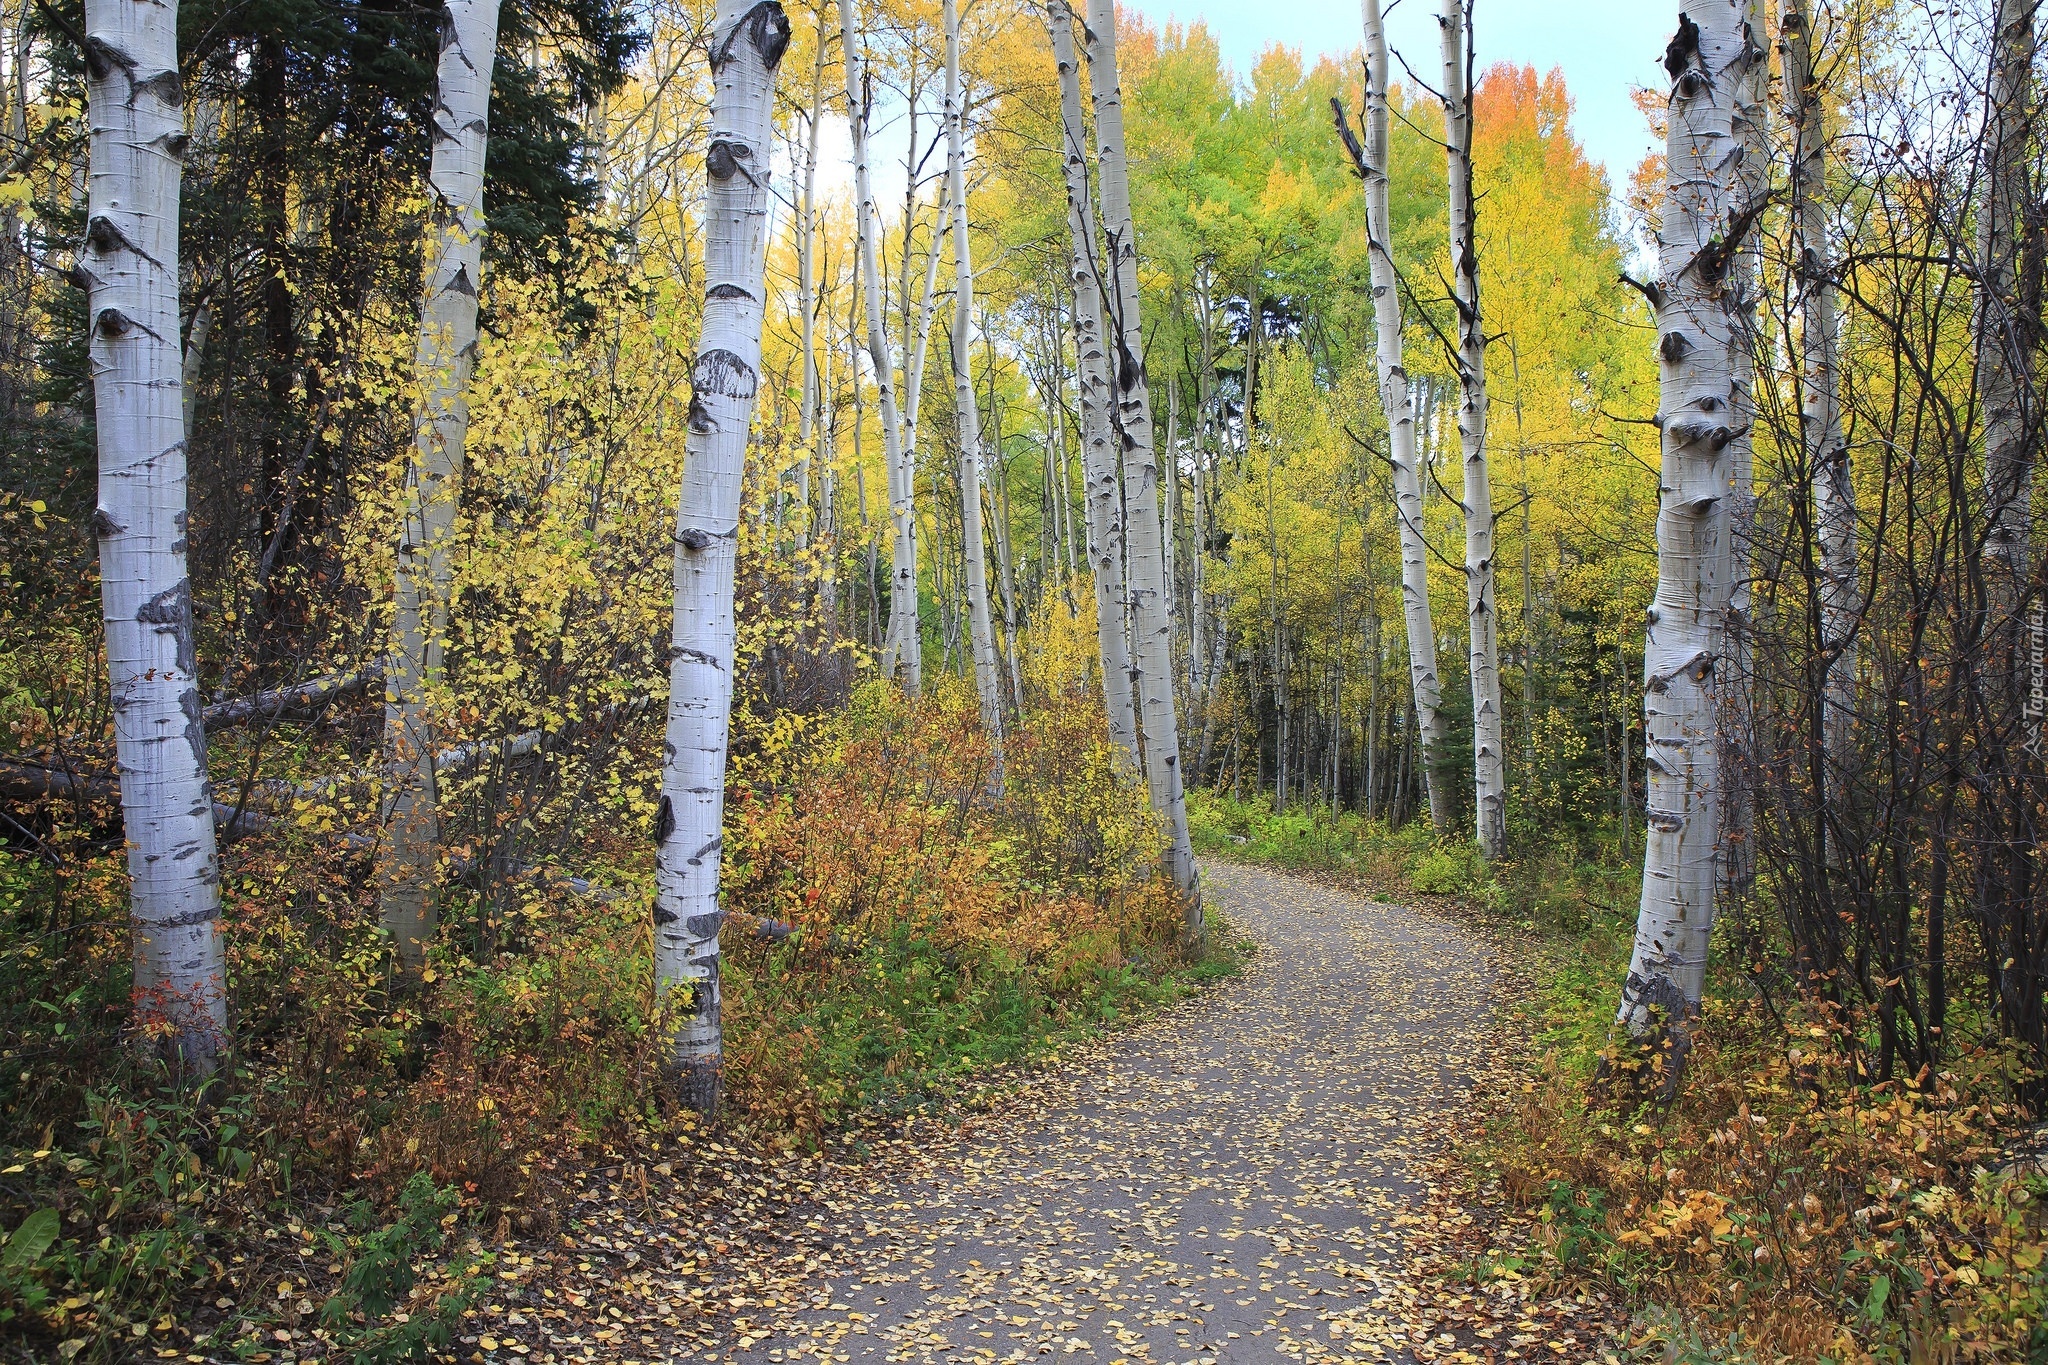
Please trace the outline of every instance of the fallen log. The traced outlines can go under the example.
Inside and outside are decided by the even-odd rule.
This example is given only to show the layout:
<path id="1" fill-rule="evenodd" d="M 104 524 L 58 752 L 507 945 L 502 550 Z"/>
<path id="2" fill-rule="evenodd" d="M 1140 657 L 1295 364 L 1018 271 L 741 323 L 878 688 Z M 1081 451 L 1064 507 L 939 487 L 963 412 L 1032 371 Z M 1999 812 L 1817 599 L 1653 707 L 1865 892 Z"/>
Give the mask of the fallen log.
<path id="1" fill-rule="evenodd" d="M 208 733 L 264 720 L 309 718 L 341 698 L 366 692 L 382 683 L 385 670 L 380 662 L 354 672 L 310 679 L 300 683 L 209 706 L 202 710 L 202 722 Z"/>
<path id="2" fill-rule="evenodd" d="M 657 698 L 645 695 L 606 707 L 588 719 L 554 732 L 532 730 L 494 740 L 467 741 L 437 752 L 433 763 L 438 779 L 456 780 L 497 759 L 512 761 L 541 752 L 557 752 L 577 736 L 635 720 L 653 709 Z M 239 795 L 240 815 L 235 804 L 214 801 L 217 835 L 221 842 L 270 828 L 276 816 L 296 801 L 368 793 L 376 772 L 364 769 L 298 784 L 273 779 L 250 783 Z M 14 805 L 52 798 L 119 798 L 118 777 L 103 773 L 81 773 L 68 767 L 18 758 L 0 758 L 0 800 Z M 252 703 L 282 694 L 269 692 L 242 701 Z M 339 691 L 327 693 L 326 701 L 343 694 Z M 344 680 L 325 679 L 314 682 L 331 683 Z M 360 679 L 374 670 L 351 676 Z"/>

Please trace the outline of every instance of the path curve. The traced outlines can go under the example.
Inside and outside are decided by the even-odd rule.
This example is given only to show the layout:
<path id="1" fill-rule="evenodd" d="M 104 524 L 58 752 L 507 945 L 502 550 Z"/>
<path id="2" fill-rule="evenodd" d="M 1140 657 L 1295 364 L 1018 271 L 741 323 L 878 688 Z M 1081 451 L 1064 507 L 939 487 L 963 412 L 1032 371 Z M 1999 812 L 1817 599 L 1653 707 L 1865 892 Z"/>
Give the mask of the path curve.
<path id="1" fill-rule="evenodd" d="M 1261 948 L 1242 975 L 1115 1038 L 1095 1062 L 1044 1084 L 948 1141 L 919 1147 L 916 1169 L 873 1178 L 817 1211 L 828 1238 L 802 1276 L 780 1275 L 739 1352 L 745 1360 L 1204 1362 L 1406 1359 L 1408 1310 L 1424 1290 L 1403 1273 L 1403 1225 L 1424 1192 L 1418 1167 L 1458 1126 L 1487 1023 L 1491 970 L 1486 945 L 1451 921 L 1280 873 L 1210 864 L 1207 894 Z"/>

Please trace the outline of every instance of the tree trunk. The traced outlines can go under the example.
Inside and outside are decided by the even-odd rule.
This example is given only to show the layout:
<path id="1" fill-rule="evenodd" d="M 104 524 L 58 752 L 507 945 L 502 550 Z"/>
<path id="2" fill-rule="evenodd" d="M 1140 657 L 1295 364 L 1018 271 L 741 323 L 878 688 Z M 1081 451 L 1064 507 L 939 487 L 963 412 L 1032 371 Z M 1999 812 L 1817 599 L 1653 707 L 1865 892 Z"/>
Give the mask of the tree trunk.
<path id="1" fill-rule="evenodd" d="M 1666 63 L 1673 76 L 1667 144 L 1668 180 L 1659 250 L 1659 281 L 1651 290 L 1659 331 L 1662 454 L 1656 597 L 1647 615 L 1644 682 L 1649 785 L 1643 880 L 1637 934 L 1617 1020 L 1639 1036 L 1662 1028 L 1670 1046 L 1665 1085 L 1674 1085 L 1703 987 L 1706 951 L 1715 909 L 1721 806 L 1717 695 L 1725 646 L 1732 435 L 1751 421 L 1736 376 L 1739 294 L 1727 287 L 1731 252 L 1725 240 L 1740 189 L 1733 91 L 1755 59 L 1740 0 L 1691 1 Z"/>
<path id="2" fill-rule="evenodd" d="M 1826 144 L 1820 95 L 1814 72 L 1807 0 L 1789 0 L 1781 21 L 1785 116 L 1795 138 L 1790 178 L 1790 210 L 1800 311 L 1801 425 L 1820 551 L 1823 748 L 1825 790 L 1818 794 L 1825 807 L 1834 808 L 1851 765 L 1858 651 L 1855 634 L 1860 611 L 1857 514 L 1849 451 L 1841 426 L 1832 256 L 1823 201 Z M 1835 836 L 1828 835 L 1833 862 Z"/>
<path id="3" fill-rule="evenodd" d="M 1484 357 L 1486 343 L 1479 294 L 1475 201 L 1472 190 L 1470 89 L 1472 41 L 1466 0 L 1444 0 L 1442 21 L 1445 119 L 1449 189 L 1449 226 L 1457 318 L 1457 367 L 1462 396 L 1457 422 L 1464 468 L 1463 501 L 1470 679 L 1473 707 L 1476 840 L 1482 856 L 1491 862 L 1505 853 L 1505 783 L 1494 551 L 1495 528 L 1486 447 L 1488 409 Z"/>
<path id="4" fill-rule="evenodd" d="M 1435 774 L 1443 756 L 1447 727 L 1443 716 L 1428 579 L 1428 551 L 1424 527 L 1424 488 L 1418 448 L 1416 412 L 1404 363 L 1402 311 L 1392 250 L 1390 206 L 1388 75 L 1387 48 L 1380 0 L 1362 0 L 1367 50 L 1365 181 L 1380 390 L 1389 433 L 1391 474 L 1401 555 L 1402 594 L 1414 705 L 1412 716 L 1432 825 L 1441 832 L 1451 824 L 1448 794 Z"/>
<path id="5" fill-rule="evenodd" d="M 451 579 L 446 547 L 460 499 L 468 421 L 467 394 L 477 348 L 477 316 L 485 219 L 483 199 L 488 110 L 498 22 L 498 0 L 452 0 L 444 21 L 429 181 L 431 200 L 423 301 L 415 364 L 421 407 L 415 419 L 415 442 L 405 474 L 394 586 L 395 609 L 385 675 L 383 840 L 378 861 L 382 922 L 406 971 L 418 971 L 435 928 L 432 884 L 439 859 L 438 788 L 430 756 L 437 750 L 431 696 L 441 681 Z"/>
<path id="6" fill-rule="evenodd" d="M 1977 387 L 1984 418 L 1985 480 L 1987 508 L 1986 575 L 1992 630 L 1999 639 L 2003 691 L 2017 689 L 2017 610 L 2028 564 L 2031 510 L 2033 411 L 2031 385 L 2034 353 L 2040 342 L 2038 283 L 2022 263 L 2022 245 L 2032 201 L 2029 166 L 2032 64 L 2036 49 L 2035 18 L 2039 0 L 1997 0 L 1985 122 L 1984 188 L 1977 215 L 1978 297 L 1976 328 Z"/>
<path id="7" fill-rule="evenodd" d="M 1001 785 L 1003 734 L 1002 688 L 989 606 L 981 502 L 979 409 L 971 372 L 974 283 L 968 227 L 964 135 L 964 98 L 960 75 L 960 27 L 957 0 L 943 0 L 943 16 L 946 34 L 945 112 L 948 150 L 947 177 L 952 209 L 952 238 L 955 274 L 955 321 L 950 338 L 958 431 L 962 527 L 970 647 L 982 722 L 992 748 L 997 785 Z"/>
<path id="8" fill-rule="evenodd" d="M 1723 798 L 1720 900 L 1737 904 L 1749 896 L 1755 880 L 1754 795 L 1751 616 L 1756 516 L 1753 423 L 1746 421 L 1732 432 L 1729 447 L 1729 523 L 1724 548 L 1728 605 L 1719 685 L 1723 752 L 1720 775 Z M 1734 134 L 1741 147 L 1731 214 L 1737 219 L 1727 291 L 1734 328 L 1733 368 L 1736 409 L 1754 415 L 1755 357 L 1763 341 L 1756 311 L 1762 297 L 1762 263 L 1759 233 L 1744 225 L 1754 223 L 1769 194 L 1767 115 L 1769 59 L 1756 40 L 1766 29 L 1763 0 L 1745 0 L 1744 39 L 1749 58 L 1735 83 Z"/>
<path id="9" fill-rule="evenodd" d="M 734 644 L 734 578 L 745 455 L 759 376 L 776 71 L 789 39 L 790 27 L 777 0 L 721 0 L 708 45 L 713 81 L 705 208 L 706 299 L 697 354 L 674 550 L 674 616 L 662 794 L 656 828 L 655 959 L 657 994 L 674 1010 L 667 1062 L 682 1100 L 708 1119 L 718 1104 L 722 1070 L 719 885 Z"/>
<path id="10" fill-rule="evenodd" d="M 921 653 L 914 506 L 914 471 L 905 479 L 904 431 L 896 400 L 894 366 L 885 323 L 877 243 L 877 212 L 872 193 L 869 154 L 869 115 L 861 66 L 855 59 L 853 0 L 839 0 L 848 110 L 853 143 L 859 270 L 865 282 L 867 349 L 876 380 L 886 467 L 888 471 L 894 549 L 891 576 L 891 610 L 883 673 L 893 675 L 900 664 L 906 689 L 913 697 L 921 690 Z"/>
<path id="11" fill-rule="evenodd" d="M 1046 8 L 1061 86 L 1064 169 L 1068 201 L 1079 405 L 1081 410 L 1086 516 L 1108 729 L 1113 744 L 1128 758 L 1131 773 L 1142 772 L 1128 646 L 1124 630 L 1124 515 L 1110 435 L 1110 388 L 1103 336 L 1101 274 L 1085 147 L 1085 130 L 1079 92 L 1079 68 L 1072 35 L 1072 13 L 1065 0 L 1048 0 Z"/>
<path id="12" fill-rule="evenodd" d="M 225 958 L 219 929 L 218 864 L 186 554 L 187 500 L 178 268 L 181 159 L 184 137 L 175 4 L 149 5 L 93 0 L 85 8 L 89 140 L 88 228 L 77 258 L 87 291 L 98 456 L 97 535 L 104 629 L 129 873 L 133 988 L 141 1037 L 161 1041 L 186 1068 L 209 1073 L 227 1037 Z"/>
<path id="13" fill-rule="evenodd" d="M 1097 136 L 1103 216 L 1110 270 L 1106 274 L 1115 334 L 1106 339 L 1115 343 L 1116 433 L 1122 445 L 1133 626 L 1134 665 L 1143 732 L 1145 769 L 1153 806 L 1164 822 L 1167 835 L 1166 868 L 1187 899 L 1187 935 L 1199 939 L 1203 926 L 1198 871 L 1189 843 L 1172 677 L 1171 624 L 1165 592 L 1158 498 L 1159 473 L 1144 363 L 1136 246 L 1125 153 L 1122 104 L 1117 68 L 1114 0 L 1090 0 L 1089 73 Z"/>
<path id="14" fill-rule="evenodd" d="M 803 178 L 798 220 L 798 306 L 802 354 L 802 383 L 798 438 L 804 475 L 806 512 L 808 508 L 808 471 L 812 456 L 812 442 L 821 396 L 821 379 L 816 351 L 815 240 L 817 234 L 816 187 L 820 130 L 823 111 L 826 58 L 825 12 L 823 0 L 817 5 L 817 24 L 811 92 L 807 121 Z"/>

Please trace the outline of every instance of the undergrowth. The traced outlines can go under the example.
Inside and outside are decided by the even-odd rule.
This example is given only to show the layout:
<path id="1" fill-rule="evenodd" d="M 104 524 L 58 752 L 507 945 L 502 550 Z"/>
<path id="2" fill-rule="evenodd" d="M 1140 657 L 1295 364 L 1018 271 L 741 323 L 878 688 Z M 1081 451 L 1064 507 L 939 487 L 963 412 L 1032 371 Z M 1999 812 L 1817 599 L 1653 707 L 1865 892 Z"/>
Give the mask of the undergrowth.
<path id="1" fill-rule="evenodd" d="M 50 831 L 64 859 L 0 853 L 0 1119 L 0 1356 L 92 1362 L 172 1355 L 375 1362 L 413 1359 L 439 1345 L 500 1266 L 507 1235 L 548 1231 L 560 1167 L 646 1147 L 672 1152 L 712 1140 L 669 1104 L 661 1084 L 649 930 L 650 839 L 631 817 L 601 819 L 576 842 L 577 868 L 605 891 L 578 895 L 549 868 L 484 893 L 451 885 L 441 899 L 442 934 L 421 982 L 394 977 L 360 851 L 288 826 L 235 846 L 221 884 L 236 1046 L 220 1073 L 203 1082 L 155 1069 L 128 1042 L 127 926 L 118 842 Z M 967 688 L 947 685 L 921 703 L 879 685 L 746 770 L 730 789 L 726 844 L 726 1105 L 716 1142 L 815 1148 L 836 1128 L 969 1100 L 987 1080 L 1235 968 L 1227 929 L 1197 952 L 1181 944 L 1178 896 L 1158 878 L 1159 834 L 1141 787 L 1118 772 L 1095 705 L 1079 695 L 1024 716 L 1010 738 L 999 788 Z"/>
<path id="2" fill-rule="evenodd" d="M 1613 1033 L 1613 1016 L 1630 955 L 1639 870 L 1608 833 L 1567 828 L 1516 832 L 1515 855 L 1488 869 L 1462 839 L 1436 839 L 1421 821 L 1393 830 L 1353 813 L 1305 806 L 1286 812 L 1197 791 L 1189 815 L 1198 848 L 1220 857 L 1347 876 L 1380 897 L 1418 893 L 1455 898 L 1453 911 L 1513 931 L 1532 990 L 1507 1004 L 1498 1032 L 1508 1050 L 1505 1087 L 1480 1097 L 1481 1121 L 1461 1152 L 1475 1186 L 1506 1200 L 1530 1234 L 1473 1257 L 1464 1271 L 1476 1283 L 1510 1282 L 1535 1295 L 1598 1279 L 1635 1308 L 1631 1341 L 1641 1361 L 1945 1365 L 1950 1362 L 2048 1360 L 2048 1168 L 2027 1136 L 2033 1075 L 2017 1051 L 1964 1004 L 1951 1010 L 1949 1047 L 1942 1070 L 1886 1077 L 1874 1021 L 1786 985 L 1782 945 L 1756 912 L 1718 925 L 1705 1001 L 1676 1103 L 1654 1100 L 1656 1060 Z"/>

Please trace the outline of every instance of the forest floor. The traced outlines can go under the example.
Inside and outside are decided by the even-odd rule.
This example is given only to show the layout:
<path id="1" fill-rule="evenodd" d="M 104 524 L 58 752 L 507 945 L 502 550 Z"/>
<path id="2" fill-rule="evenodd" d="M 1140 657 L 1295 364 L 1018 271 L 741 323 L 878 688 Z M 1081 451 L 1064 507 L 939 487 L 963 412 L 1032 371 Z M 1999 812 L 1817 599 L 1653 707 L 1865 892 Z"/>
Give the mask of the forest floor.
<path id="1" fill-rule="evenodd" d="M 461 1360 L 1023 1361 L 1046 1357 L 1096 1362 L 1617 1360 L 1626 1312 L 1595 1293 L 1546 1298 L 1526 1284 L 1468 1273 L 1494 1248 L 1523 1234 L 1457 1161 L 1456 1145 L 1480 1123 L 1473 1089 L 1500 1077 L 1502 950 L 1451 918 L 1283 873 L 1211 863 L 1205 885 L 1223 915 L 1258 946 L 1243 973 L 1038 1072 L 984 1108 L 846 1141 L 833 1156 L 754 1155 L 708 1141 L 686 1162 L 572 1175 L 571 1215 L 523 1247 L 502 1243 L 494 1292 L 466 1313 L 455 1350 Z"/>

